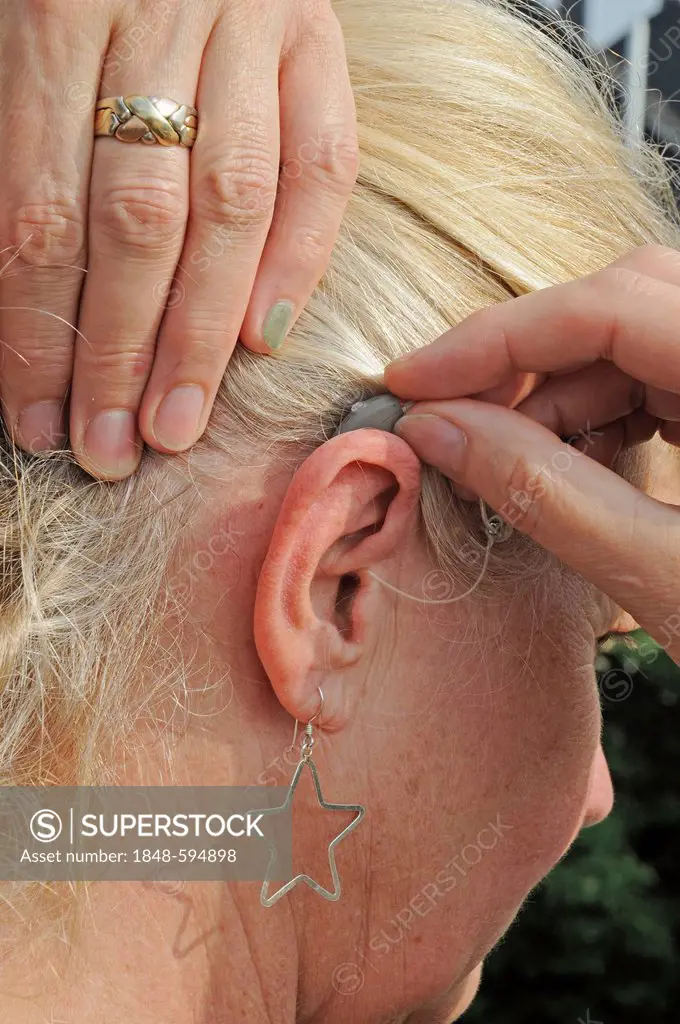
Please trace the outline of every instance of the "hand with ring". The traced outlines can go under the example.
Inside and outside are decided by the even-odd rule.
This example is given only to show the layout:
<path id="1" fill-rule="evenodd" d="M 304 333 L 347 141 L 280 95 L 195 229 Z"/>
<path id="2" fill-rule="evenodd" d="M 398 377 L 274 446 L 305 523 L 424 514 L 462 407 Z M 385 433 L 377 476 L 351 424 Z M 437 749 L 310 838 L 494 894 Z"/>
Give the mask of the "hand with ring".
<path id="1" fill-rule="evenodd" d="M 0 400 L 7 430 L 21 448 L 34 452 L 63 446 L 67 435 L 78 462 L 95 477 L 124 479 L 138 467 L 144 442 L 161 452 L 186 451 L 204 432 L 222 375 L 239 337 L 250 350 L 266 353 L 277 349 L 323 274 L 356 176 L 358 160 L 354 106 L 340 28 L 329 0 L 6 0 L 0 11 L 0 128 L 4 157 L 0 175 Z"/>

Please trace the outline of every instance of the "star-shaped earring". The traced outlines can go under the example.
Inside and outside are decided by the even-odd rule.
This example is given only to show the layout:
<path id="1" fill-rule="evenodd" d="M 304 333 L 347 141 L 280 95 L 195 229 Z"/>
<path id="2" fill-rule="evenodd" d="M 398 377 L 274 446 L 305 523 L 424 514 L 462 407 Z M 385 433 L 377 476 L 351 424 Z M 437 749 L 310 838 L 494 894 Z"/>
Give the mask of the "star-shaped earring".
<path id="1" fill-rule="evenodd" d="M 329 843 L 328 854 L 334 889 L 330 891 L 305 873 L 298 874 L 269 896 L 269 889 L 271 874 L 277 855 L 275 846 L 272 846 L 272 852 L 260 896 L 261 904 L 266 907 L 272 906 L 302 881 L 329 901 L 338 901 L 341 895 L 341 884 L 335 858 L 335 848 L 346 836 L 358 826 L 365 814 L 365 806 L 358 804 L 347 804 L 329 803 L 323 798 L 316 766 L 311 758 L 303 756 L 296 767 L 285 802 L 279 807 L 266 809 L 257 813 L 266 814 L 280 813 L 290 809 L 295 790 L 306 765 L 311 772 L 318 803 L 324 810 L 354 812 L 355 818 Z"/>
<path id="2" fill-rule="evenodd" d="M 327 889 L 306 874 L 302 873 L 295 876 L 270 896 L 269 891 L 272 870 L 277 858 L 276 846 L 271 843 L 271 855 L 260 896 L 260 900 L 263 906 L 270 907 L 302 881 L 329 901 L 338 901 L 341 895 L 341 884 L 335 859 L 335 848 L 361 821 L 365 814 L 365 806 L 358 804 L 342 804 L 330 803 L 324 800 L 316 766 L 311 757 L 311 753 L 314 742 L 312 734 L 312 722 L 318 719 L 323 708 L 324 699 L 322 690 L 319 686 L 320 708 L 306 726 L 300 750 L 300 760 L 297 765 L 291 781 L 285 802 L 278 807 L 266 809 L 257 813 L 264 815 L 282 813 L 291 808 L 295 790 L 306 765 L 311 772 L 318 803 L 324 810 L 354 812 L 355 818 L 329 843 L 328 854 L 334 890 Z M 296 739 L 298 723 L 296 721 L 293 742 L 293 747 Z"/>

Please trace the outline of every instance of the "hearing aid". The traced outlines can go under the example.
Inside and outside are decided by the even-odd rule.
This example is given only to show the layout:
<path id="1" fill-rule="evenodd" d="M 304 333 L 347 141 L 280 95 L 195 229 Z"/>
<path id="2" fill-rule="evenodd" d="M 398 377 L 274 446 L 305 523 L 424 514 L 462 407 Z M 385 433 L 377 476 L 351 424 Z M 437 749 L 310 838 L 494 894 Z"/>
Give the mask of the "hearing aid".
<path id="1" fill-rule="evenodd" d="M 349 412 L 341 421 L 333 436 L 337 436 L 351 431 L 364 428 L 372 428 L 392 432 L 397 423 L 414 402 L 402 402 L 395 396 L 389 392 L 357 401 L 351 407 Z M 484 530 L 491 544 L 505 541 L 513 535 L 513 527 L 490 509 L 480 497 L 479 506 Z"/>
<path id="2" fill-rule="evenodd" d="M 371 428 L 378 429 L 388 432 L 393 432 L 395 426 L 412 403 L 402 403 L 397 397 L 389 392 L 357 401 L 351 407 L 349 412 L 342 420 L 336 431 L 335 436 L 362 428 Z"/>

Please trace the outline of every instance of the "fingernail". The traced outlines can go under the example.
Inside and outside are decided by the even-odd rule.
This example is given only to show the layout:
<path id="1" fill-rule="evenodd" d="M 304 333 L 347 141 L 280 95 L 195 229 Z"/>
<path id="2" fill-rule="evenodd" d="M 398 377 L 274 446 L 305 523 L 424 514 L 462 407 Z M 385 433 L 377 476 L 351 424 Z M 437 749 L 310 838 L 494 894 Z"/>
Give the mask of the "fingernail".
<path id="1" fill-rule="evenodd" d="M 262 332 L 264 342 L 273 350 L 280 348 L 285 339 L 291 324 L 295 308 L 293 303 L 288 300 L 282 300 L 275 303 L 269 311 L 264 321 Z"/>
<path id="2" fill-rule="evenodd" d="M 129 476 L 136 468 L 140 458 L 141 446 L 137 436 L 135 415 L 127 410 L 115 409 L 101 412 L 94 416 L 87 425 L 84 440 L 84 447 L 90 467 L 99 475 L 114 479 Z"/>
<path id="3" fill-rule="evenodd" d="M 57 449 L 63 445 L 66 439 L 66 434 L 64 422 L 64 403 L 59 401 L 45 400 L 26 406 L 20 413 L 17 424 L 17 440 L 20 446 L 29 452 L 34 452 Z"/>
<path id="4" fill-rule="evenodd" d="M 448 476 L 454 475 L 462 469 L 467 441 L 466 436 L 462 430 L 444 418 L 429 414 L 415 414 L 405 416 L 398 422 L 394 429 L 415 451 L 423 461 L 439 469 Z"/>
<path id="5" fill-rule="evenodd" d="M 177 452 L 185 450 L 195 443 L 200 435 L 202 421 L 206 398 L 203 388 L 197 385 L 181 385 L 170 391 L 163 399 L 156 413 L 153 425 L 153 433 L 161 445 L 170 451 Z"/>

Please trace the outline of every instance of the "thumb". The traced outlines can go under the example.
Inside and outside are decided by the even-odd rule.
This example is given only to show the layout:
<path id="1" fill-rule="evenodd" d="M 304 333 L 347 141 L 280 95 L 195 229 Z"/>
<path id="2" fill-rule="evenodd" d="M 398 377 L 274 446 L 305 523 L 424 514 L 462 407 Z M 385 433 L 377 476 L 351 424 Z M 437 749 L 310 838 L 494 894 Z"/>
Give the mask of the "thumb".
<path id="1" fill-rule="evenodd" d="M 394 429 L 424 461 L 436 467 L 454 482 L 480 496 L 513 527 L 526 534 L 593 583 L 629 613 L 680 663 L 680 510 L 645 495 L 628 482 L 519 412 L 475 400 L 415 403 Z"/>

